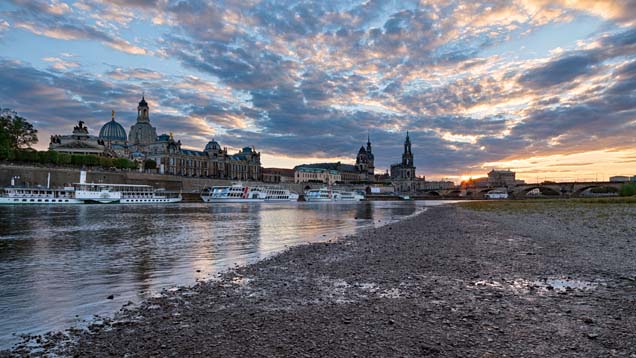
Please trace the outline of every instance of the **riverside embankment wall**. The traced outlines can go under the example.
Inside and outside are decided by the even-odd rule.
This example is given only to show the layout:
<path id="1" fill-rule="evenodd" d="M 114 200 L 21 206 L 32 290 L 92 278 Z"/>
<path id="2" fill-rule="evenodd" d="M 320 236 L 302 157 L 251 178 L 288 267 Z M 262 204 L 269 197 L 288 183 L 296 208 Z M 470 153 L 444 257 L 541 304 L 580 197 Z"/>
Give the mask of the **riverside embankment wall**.
<path id="1" fill-rule="evenodd" d="M 208 187 L 218 185 L 227 185 L 235 181 L 214 179 L 143 173 L 136 171 L 114 171 L 86 169 L 87 175 L 87 182 L 129 184 L 142 184 L 165 189 L 169 191 L 181 191 L 185 193 L 197 193 Z M 35 166 L 30 166 L 0 163 L 0 187 L 9 185 L 12 177 L 19 176 L 15 184 L 34 186 L 38 185 L 46 186 L 49 172 L 51 178 L 50 187 L 58 187 L 79 182 L 80 172 L 79 168 Z M 301 194 L 306 184 L 283 183 L 282 186 Z"/>

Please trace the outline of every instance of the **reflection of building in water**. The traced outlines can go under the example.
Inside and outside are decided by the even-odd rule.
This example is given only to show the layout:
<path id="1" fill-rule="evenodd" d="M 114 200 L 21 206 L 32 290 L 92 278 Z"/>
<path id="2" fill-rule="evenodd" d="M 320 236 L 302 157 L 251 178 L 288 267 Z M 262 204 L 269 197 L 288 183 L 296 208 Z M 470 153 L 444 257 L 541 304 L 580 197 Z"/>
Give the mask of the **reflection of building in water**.
<path id="1" fill-rule="evenodd" d="M 240 265 L 245 264 L 260 256 L 258 249 L 260 245 L 262 223 L 259 210 L 262 210 L 262 205 L 251 203 L 232 203 L 226 204 L 212 205 L 209 211 L 211 215 L 207 221 L 206 236 L 208 237 L 209 249 L 212 254 L 214 271 L 219 272 L 226 269 L 230 265 L 236 263 Z"/>

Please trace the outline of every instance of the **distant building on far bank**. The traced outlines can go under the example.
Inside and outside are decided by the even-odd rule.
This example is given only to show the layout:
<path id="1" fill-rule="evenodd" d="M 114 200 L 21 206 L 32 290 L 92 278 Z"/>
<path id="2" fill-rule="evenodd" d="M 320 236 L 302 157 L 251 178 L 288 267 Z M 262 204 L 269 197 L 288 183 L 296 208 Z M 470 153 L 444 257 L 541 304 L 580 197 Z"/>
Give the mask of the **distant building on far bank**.
<path id="1" fill-rule="evenodd" d="M 294 169 L 280 168 L 262 168 L 262 181 L 266 183 L 291 183 L 295 182 L 295 176 Z"/>
<path id="2" fill-rule="evenodd" d="M 451 181 L 447 181 L 443 180 L 441 181 L 422 181 L 418 182 L 418 187 L 417 189 L 421 191 L 440 190 L 446 190 L 450 189 L 455 188 L 455 183 Z"/>
<path id="3" fill-rule="evenodd" d="M 630 176 L 632 177 L 626 176 L 614 176 L 609 178 L 609 181 L 615 183 L 625 183 L 629 182 L 636 183 L 636 176 Z"/>
<path id="4" fill-rule="evenodd" d="M 323 183 L 329 185 L 333 185 L 342 182 L 342 178 L 341 174 L 338 170 L 319 167 L 317 163 L 316 166 L 308 165 L 304 165 L 298 166 L 294 168 L 294 173 L 295 183 Z"/>
<path id="5" fill-rule="evenodd" d="M 496 170 L 492 169 L 488 174 L 488 187 L 512 187 L 516 185 L 516 173 L 510 170 Z"/>
<path id="6" fill-rule="evenodd" d="M 193 150 L 182 148 L 180 140 L 175 140 L 171 134 L 157 134 L 157 129 L 151 125 L 149 105 L 143 96 L 137 107 L 137 119 L 127 136 L 124 128 L 115 119 L 115 114 L 113 110 L 111 120 L 103 125 L 98 137 L 89 135 L 88 129 L 81 120 L 70 135 L 52 135 L 49 149 L 57 152 L 73 154 L 90 154 L 100 156 L 126 158 L 141 162 L 152 159 L 157 165 L 157 171 L 161 174 L 236 180 L 258 180 L 262 178 L 261 154 L 253 147 L 245 146 L 238 153 L 229 154 L 227 148 L 223 147 L 213 139 L 207 144 L 203 150 Z"/>
<path id="7" fill-rule="evenodd" d="M 424 182 L 425 178 L 418 179 L 416 176 L 416 168 L 414 164 L 413 154 L 411 148 L 411 143 L 408 131 L 407 132 L 404 144 L 404 151 L 402 155 L 402 161 L 403 162 L 391 165 L 390 170 L 390 179 L 397 192 L 411 192 L 417 190 L 416 181 L 420 180 Z"/>
<path id="8" fill-rule="evenodd" d="M 321 182 L 329 185 L 342 183 L 347 184 L 353 183 L 374 182 L 375 178 L 374 171 L 375 171 L 374 160 L 370 139 L 369 136 L 366 146 L 361 146 L 358 152 L 355 165 L 349 164 L 344 164 L 340 162 L 304 164 L 294 167 L 294 177 L 296 183 L 313 182 Z"/>
<path id="9" fill-rule="evenodd" d="M 104 155 L 106 149 L 103 140 L 95 136 L 89 134 L 88 128 L 85 126 L 83 121 L 79 121 L 77 126 L 74 127 L 72 134 L 68 135 L 52 135 L 50 139 L 49 150 L 68 154 L 91 155 L 96 155 L 100 156 Z"/>

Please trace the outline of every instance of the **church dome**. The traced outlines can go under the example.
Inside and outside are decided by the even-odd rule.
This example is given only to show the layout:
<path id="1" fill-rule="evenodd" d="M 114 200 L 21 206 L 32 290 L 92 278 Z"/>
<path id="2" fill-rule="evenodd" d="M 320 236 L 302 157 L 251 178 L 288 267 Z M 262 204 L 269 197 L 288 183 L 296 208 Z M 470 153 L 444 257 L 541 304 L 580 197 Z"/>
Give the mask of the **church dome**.
<path id="1" fill-rule="evenodd" d="M 99 138 L 109 141 L 121 141 L 125 142 L 127 140 L 127 136 L 125 130 L 119 123 L 112 119 L 112 120 L 103 125 L 99 133 Z"/>
<path id="2" fill-rule="evenodd" d="M 219 143 L 214 140 L 213 140 L 209 142 L 208 143 L 205 147 L 204 151 L 219 151 L 220 149 L 221 148 Z"/>

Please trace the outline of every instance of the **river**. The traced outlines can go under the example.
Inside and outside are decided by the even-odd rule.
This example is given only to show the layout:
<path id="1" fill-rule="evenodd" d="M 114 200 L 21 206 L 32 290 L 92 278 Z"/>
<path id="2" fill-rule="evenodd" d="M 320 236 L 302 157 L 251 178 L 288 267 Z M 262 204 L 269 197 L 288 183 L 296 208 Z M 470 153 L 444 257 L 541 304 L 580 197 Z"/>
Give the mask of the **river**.
<path id="1" fill-rule="evenodd" d="M 166 288 L 192 284 L 201 279 L 208 279 L 234 265 L 244 265 L 298 244 L 333 239 L 373 226 L 378 226 L 415 214 L 426 206 L 441 204 L 435 201 L 393 202 L 327 203 L 289 203 L 133 205 L 19 206 L 0 206 L 0 349 L 8 348 L 20 339 L 15 334 L 39 334 L 72 326 L 82 327 L 97 315 L 111 315 L 129 301 L 138 302 Z"/>

